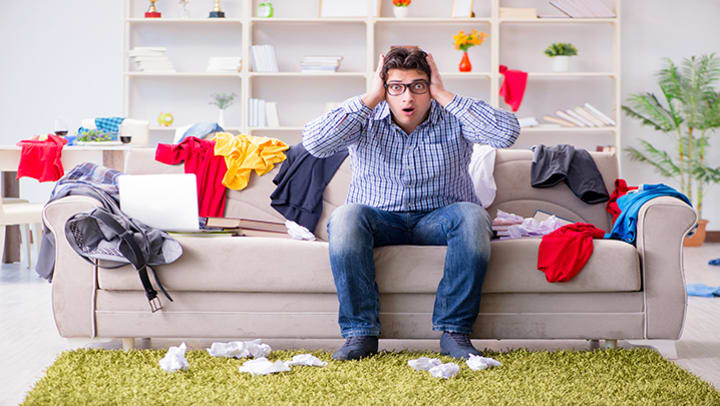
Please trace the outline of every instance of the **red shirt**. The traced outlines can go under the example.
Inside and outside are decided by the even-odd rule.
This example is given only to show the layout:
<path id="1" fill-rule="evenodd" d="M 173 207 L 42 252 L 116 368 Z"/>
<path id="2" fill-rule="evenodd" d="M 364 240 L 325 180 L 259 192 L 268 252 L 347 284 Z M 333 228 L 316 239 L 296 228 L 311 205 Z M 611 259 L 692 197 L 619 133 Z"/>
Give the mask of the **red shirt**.
<path id="1" fill-rule="evenodd" d="M 203 217 L 223 217 L 225 206 L 226 187 L 221 183 L 227 171 L 227 167 L 223 156 L 214 156 L 215 140 L 205 140 L 194 137 L 188 137 L 179 144 L 159 144 L 156 149 L 156 160 L 163 163 L 174 165 L 184 162 L 185 173 L 194 173 L 197 179 L 199 215 Z"/>
<path id="2" fill-rule="evenodd" d="M 57 136 L 53 134 L 48 134 L 47 140 L 41 141 L 35 137 L 29 140 L 22 140 L 16 144 L 22 147 L 20 162 L 18 167 L 16 180 L 22 177 L 29 177 L 34 178 L 41 182 L 52 181 L 56 181 L 64 175 L 64 169 L 61 160 L 63 146 L 68 143 L 65 138 Z"/>
<path id="3" fill-rule="evenodd" d="M 565 282 L 571 280 L 584 266 L 592 254 L 593 250 L 593 238 L 604 238 L 605 232 L 591 224 L 583 223 L 574 223 L 562 227 L 550 233 L 543 236 L 539 247 L 538 258 L 538 269 L 545 272 L 547 282 Z"/>

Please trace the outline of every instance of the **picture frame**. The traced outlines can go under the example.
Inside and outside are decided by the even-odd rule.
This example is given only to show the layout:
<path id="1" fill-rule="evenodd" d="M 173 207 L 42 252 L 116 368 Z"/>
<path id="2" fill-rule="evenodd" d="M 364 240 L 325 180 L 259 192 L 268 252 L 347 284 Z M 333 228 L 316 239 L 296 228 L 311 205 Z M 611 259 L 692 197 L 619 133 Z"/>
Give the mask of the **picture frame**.
<path id="1" fill-rule="evenodd" d="M 380 0 L 319 0 L 319 17 L 324 18 L 360 17 L 379 17 L 381 5 Z"/>
<path id="2" fill-rule="evenodd" d="M 474 0 L 454 0 L 453 2 L 452 17 L 457 18 L 468 18 L 472 17 L 472 11 L 474 3 Z"/>

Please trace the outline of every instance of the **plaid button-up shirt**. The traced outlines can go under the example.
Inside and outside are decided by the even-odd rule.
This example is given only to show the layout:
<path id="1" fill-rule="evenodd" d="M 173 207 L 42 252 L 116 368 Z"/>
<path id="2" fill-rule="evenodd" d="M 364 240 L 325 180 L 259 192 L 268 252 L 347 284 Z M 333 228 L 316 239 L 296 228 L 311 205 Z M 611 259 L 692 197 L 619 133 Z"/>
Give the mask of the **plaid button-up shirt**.
<path id="1" fill-rule="evenodd" d="M 350 98 L 339 107 L 305 125 L 303 133 L 303 145 L 315 157 L 327 157 L 344 148 L 348 149 L 351 159 L 352 179 L 346 203 L 360 203 L 388 211 L 429 211 L 462 201 L 480 203 L 474 192 L 468 169 L 474 143 L 488 144 L 496 148 L 510 147 L 520 133 L 520 126 L 514 114 L 490 106 L 482 101 L 456 95 L 445 108 L 432 99 L 429 117 L 409 135 L 393 122 L 388 104 L 383 101 L 373 110 L 363 104 L 359 97 Z"/>

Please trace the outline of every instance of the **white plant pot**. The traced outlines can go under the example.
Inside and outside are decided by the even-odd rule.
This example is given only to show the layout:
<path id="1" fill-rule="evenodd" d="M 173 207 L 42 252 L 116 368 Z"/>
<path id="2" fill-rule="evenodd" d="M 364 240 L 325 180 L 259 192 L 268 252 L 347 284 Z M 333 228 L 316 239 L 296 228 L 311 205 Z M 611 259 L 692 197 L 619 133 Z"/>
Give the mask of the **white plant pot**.
<path id="1" fill-rule="evenodd" d="M 408 11 L 409 13 L 408 7 L 393 7 L 394 16 L 397 18 L 406 18 L 408 15 Z"/>
<path id="2" fill-rule="evenodd" d="M 551 57 L 552 63 L 552 71 L 555 72 L 567 72 L 569 68 L 569 56 L 553 56 L 555 57 Z"/>
<path id="3" fill-rule="evenodd" d="M 219 126 L 224 128 L 225 124 L 224 123 L 224 111 L 223 109 L 219 109 L 219 114 L 217 123 Z"/>

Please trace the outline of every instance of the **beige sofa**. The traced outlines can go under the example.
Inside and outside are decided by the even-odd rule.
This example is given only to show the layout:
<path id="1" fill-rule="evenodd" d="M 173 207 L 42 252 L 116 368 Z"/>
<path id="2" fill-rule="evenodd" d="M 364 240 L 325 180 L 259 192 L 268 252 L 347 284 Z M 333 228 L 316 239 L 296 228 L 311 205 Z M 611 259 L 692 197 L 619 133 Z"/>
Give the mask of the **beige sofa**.
<path id="1" fill-rule="evenodd" d="M 338 304 L 328 257 L 326 222 L 332 210 L 343 203 L 350 182 L 350 167 L 347 159 L 325 191 L 323 214 L 315 233 L 321 239 L 313 242 L 255 237 L 179 238 L 185 251 L 181 259 L 170 265 L 159 267 L 160 278 L 175 300 L 171 303 L 163 297 L 164 311 L 151 313 L 136 271 L 129 267 L 111 270 L 95 269 L 71 250 L 63 234 L 65 220 L 79 211 L 89 211 L 99 204 L 87 197 L 67 197 L 45 206 L 44 219 L 57 238 L 57 260 L 52 289 L 53 312 L 59 333 L 64 337 L 101 337 L 124 338 L 124 345 L 131 348 L 135 337 L 193 338 L 338 339 L 340 335 L 337 319 Z M 491 257 L 473 337 L 487 339 L 606 339 L 606 346 L 613 346 L 617 339 L 677 340 L 682 332 L 687 303 L 681 249 L 683 238 L 696 221 L 696 212 L 679 200 L 663 196 L 647 203 L 639 212 L 637 247 L 617 240 L 594 240 L 594 253 L 582 271 L 567 283 L 547 283 L 544 274 L 536 269 L 539 239 L 493 241 Z M 435 290 L 442 274 L 445 246 L 394 246 L 374 250 L 381 298 L 381 319 L 384 338 L 409 339 L 436 339 L 439 335 L 430 328 Z M 563 184 L 545 190 L 530 187 L 531 151 L 524 150 L 498 150 L 494 175 L 498 188 L 496 200 L 488 210 L 493 218 L 497 208 L 529 217 L 539 208 L 572 220 L 588 222 L 607 230 L 611 222 L 603 204 L 585 205 Z M 228 192 L 226 215 L 278 220 L 283 218 L 268 205 L 276 169 L 260 178 L 254 173 L 248 189 Z M 173 167 L 154 161 L 154 149 L 133 149 L 127 158 L 126 171 L 133 174 L 182 172 L 182 165 Z M 615 154 L 592 153 L 610 192 L 618 172 Z"/>

